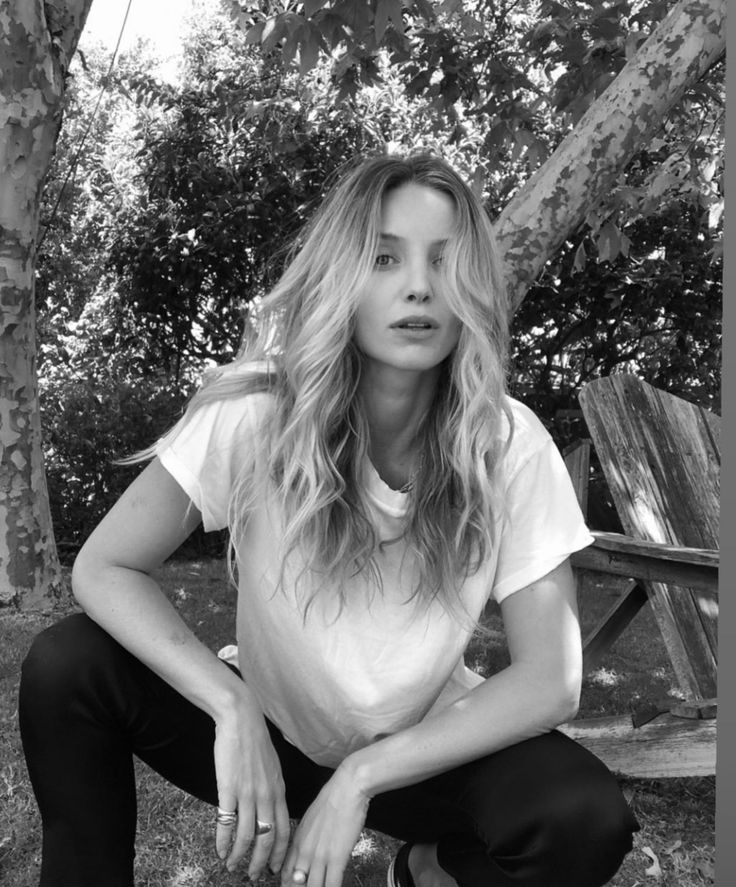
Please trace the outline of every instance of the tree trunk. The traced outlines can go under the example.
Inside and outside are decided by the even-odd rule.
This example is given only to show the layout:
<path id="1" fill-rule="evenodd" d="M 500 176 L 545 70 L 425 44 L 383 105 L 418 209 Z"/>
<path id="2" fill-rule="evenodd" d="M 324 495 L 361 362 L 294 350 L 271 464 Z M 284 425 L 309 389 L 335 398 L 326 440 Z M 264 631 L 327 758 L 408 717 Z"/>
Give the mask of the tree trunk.
<path id="1" fill-rule="evenodd" d="M 550 158 L 526 183 L 502 211 L 495 226 L 506 268 L 510 297 L 515 308 L 520 305 L 529 287 L 539 275 L 546 263 L 581 224 L 588 213 L 613 186 L 625 165 L 661 128 L 664 117 L 682 96 L 725 51 L 726 0 L 681 0 L 604 92 L 592 105 Z"/>
<path id="2" fill-rule="evenodd" d="M 69 61 L 75 49 L 92 0 L 5 0 L 0 18 L 0 78 L 3 102 L 0 106 L 0 606 L 12 604 L 25 608 L 50 606 L 61 589 L 61 577 L 50 517 L 42 455 L 36 365 L 34 290 L 36 249 L 41 191 L 58 136 Z"/>

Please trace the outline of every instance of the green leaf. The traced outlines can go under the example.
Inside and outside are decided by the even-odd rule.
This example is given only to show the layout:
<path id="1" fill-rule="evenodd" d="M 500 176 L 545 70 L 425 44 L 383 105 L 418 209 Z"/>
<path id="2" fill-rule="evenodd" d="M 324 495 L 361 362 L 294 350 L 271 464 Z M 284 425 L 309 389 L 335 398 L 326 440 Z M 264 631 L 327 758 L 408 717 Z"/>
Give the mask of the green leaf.
<path id="1" fill-rule="evenodd" d="M 587 257 L 583 241 L 582 240 L 576 251 L 574 259 L 572 273 L 575 274 L 583 271 L 586 265 Z"/>
<path id="2" fill-rule="evenodd" d="M 304 15 L 309 18 L 316 14 L 319 11 L 327 4 L 328 0 L 305 0 L 304 5 Z"/>
<path id="3" fill-rule="evenodd" d="M 612 222 L 608 221 L 602 225 L 596 244 L 598 251 L 598 262 L 607 261 L 612 262 L 618 256 L 621 251 L 621 234 L 618 228 Z"/>
<path id="4" fill-rule="evenodd" d="M 312 34 L 308 33 L 306 37 L 300 44 L 300 57 L 299 70 L 301 75 L 305 75 L 316 65 L 319 55 L 320 46 L 318 42 Z"/>
<path id="5" fill-rule="evenodd" d="M 289 66 L 294 60 L 297 50 L 301 49 L 301 45 L 303 41 L 303 35 L 300 30 L 296 30 L 289 33 L 287 38 L 282 45 L 281 56 L 285 66 Z"/>
<path id="6" fill-rule="evenodd" d="M 376 43 L 380 44 L 384 37 L 389 23 L 390 22 L 399 35 L 404 33 L 404 26 L 401 0 L 378 0 L 374 20 L 374 31 Z"/>
<path id="7" fill-rule="evenodd" d="M 389 22 L 389 10 L 390 0 L 378 0 L 374 20 L 374 31 L 376 44 L 380 44 L 383 38 Z"/>
<path id="8" fill-rule="evenodd" d="M 397 33 L 402 34 L 404 33 L 404 25 L 402 4 L 401 0 L 389 0 L 389 17 Z"/>
<path id="9" fill-rule="evenodd" d="M 265 26 L 266 26 L 267 22 L 259 22 L 247 31 L 245 39 L 246 44 L 253 44 L 261 42 Z"/>
<path id="10" fill-rule="evenodd" d="M 283 15 L 277 15 L 266 22 L 262 35 L 261 44 L 265 53 L 272 50 L 280 40 L 286 36 L 289 30 L 287 17 Z"/>

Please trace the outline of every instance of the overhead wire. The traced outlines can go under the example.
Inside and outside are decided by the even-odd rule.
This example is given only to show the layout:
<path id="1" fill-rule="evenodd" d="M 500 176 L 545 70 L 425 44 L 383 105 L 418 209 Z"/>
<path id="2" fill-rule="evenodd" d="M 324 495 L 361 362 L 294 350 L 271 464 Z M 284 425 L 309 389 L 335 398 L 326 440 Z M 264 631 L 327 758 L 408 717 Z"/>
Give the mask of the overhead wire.
<path id="1" fill-rule="evenodd" d="M 117 57 L 129 15 L 133 0 L 128 0 L 127 6 L 111 59 L 91 116 L 78 144 L 52 210 L 50 218 L 43 230 L 37 246 L 37 252 L 39 252 L 49 230 L 53 225 L 56 215 L 69 180 L 76 170 L 84 145 L 95 119 L 103 97 L 107 90 Z"/>

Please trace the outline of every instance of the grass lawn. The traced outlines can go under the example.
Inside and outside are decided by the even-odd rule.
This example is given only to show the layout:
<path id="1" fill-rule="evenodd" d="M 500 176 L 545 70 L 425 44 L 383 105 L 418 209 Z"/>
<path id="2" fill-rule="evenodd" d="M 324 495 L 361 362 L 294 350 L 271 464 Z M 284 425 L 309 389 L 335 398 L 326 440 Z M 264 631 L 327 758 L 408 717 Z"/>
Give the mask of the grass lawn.
<path id="1" fill-rule="evenodd" d="M 620 780 L 643 829 L 635 836 L 635 847 L 610 887 L 701 887 L 714 884 L 715 781 L 712 777 L 657 780 Z M 53 616 L 0 614 L 0 884 L 10 887 L 32 887 L 37 884 L 40 861 L 40 835 L 39 818 L 26 773 L 17 728 L 17 693 L 20 664 L 34 634 L 73 607 L 69 606 Z M 213 810 L 165 783 L 158 775 L 138 765 L 139 807 L 136 884 L 140 887 L 224 887 L 244 883 L 244 873 L 229 875 L 213 853 Z M 641 612 L 599 668 L 585 680 L 580 716 L 626 713 L 636 699 L 656 699 L 676 693 L 674 679 L 652 615 L 648 611 Z M 212 649 L 234 641 L 234 591 L 228 584 L 221 562 L 172 562 L 161 571 L 161 584 L 187 621 Z M 354 852 L 344 887 L 381 887 L 396 842 L 375 833 L 365 832 Z M 506 654 L 498 615 L 491 614 L 491 640 L 470 646 L 468 663 L 485 674 L 504 665 Z M 580 604 L 584 633 L 610 604 L 616 588 L 590 585 L 582 590 Z M 264 887 L 276 887 L 277 879 L 264 879 Z"/>

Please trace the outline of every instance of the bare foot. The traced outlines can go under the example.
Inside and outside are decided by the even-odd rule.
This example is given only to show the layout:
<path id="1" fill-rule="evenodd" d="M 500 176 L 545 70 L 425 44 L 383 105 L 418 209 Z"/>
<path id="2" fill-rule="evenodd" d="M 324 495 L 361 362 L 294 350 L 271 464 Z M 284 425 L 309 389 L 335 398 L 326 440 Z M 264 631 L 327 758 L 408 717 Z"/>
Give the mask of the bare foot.
<path id="1" fill-rule="evenodd" d="M 416 844 L 411 847 L 408 861 L 409 869 L 416 887 L 458 887 L 457 882 L 446 872 L 437 863 L 436 844 Z"/>

